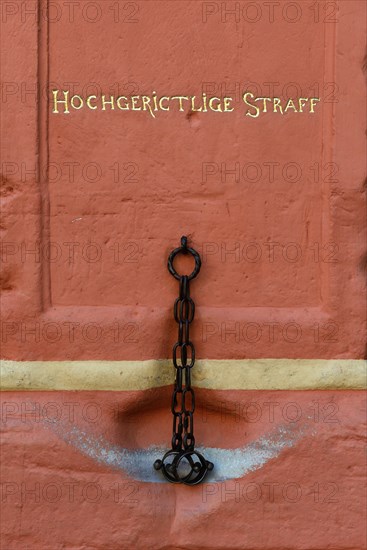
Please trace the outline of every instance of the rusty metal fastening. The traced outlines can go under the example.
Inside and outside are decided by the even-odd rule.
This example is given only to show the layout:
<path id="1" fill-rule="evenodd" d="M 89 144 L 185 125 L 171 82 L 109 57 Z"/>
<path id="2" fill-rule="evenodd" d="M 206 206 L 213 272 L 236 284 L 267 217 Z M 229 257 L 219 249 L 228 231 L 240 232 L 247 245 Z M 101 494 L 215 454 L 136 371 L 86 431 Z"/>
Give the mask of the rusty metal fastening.
<path id="1" fill-rule="evenodd" d="M 157 470 L 161 470 L 165 478 L 172 483 L 182 483 L 188 485 L 196 485 L 204 479 L 208 471 L 213 470 L 214 464 L 207 460 L 195 448 L 194 425 L 195 397 L 194 391 L 191 385 L 191 370 L 195 362 L 195 349 L 189 335 L 189 329 L 195 315 L 195 305 L 190 295 L 190 281 L 198 275 L 201 267 L 201 258 L 197 251 L 187 246 L 187 237 L 182 235 L 180 247 L 174 249 L 168 257 L 168 270 L 179 282 L 179 295 L 174 304 L 174 318 L 178 325 L 178 340 L 173 347 L 173 363 L 176 373 L 171 405 L 171 409 L 173 416 L 173 434 L 171 444 L 172 448 L 164 454 L 163 458 L 155 461 L 153 466 Z M 195 266 L 190 275 L 179 275 L 173 265 L 174 258 L 180 253 L 193 255 Z"/>

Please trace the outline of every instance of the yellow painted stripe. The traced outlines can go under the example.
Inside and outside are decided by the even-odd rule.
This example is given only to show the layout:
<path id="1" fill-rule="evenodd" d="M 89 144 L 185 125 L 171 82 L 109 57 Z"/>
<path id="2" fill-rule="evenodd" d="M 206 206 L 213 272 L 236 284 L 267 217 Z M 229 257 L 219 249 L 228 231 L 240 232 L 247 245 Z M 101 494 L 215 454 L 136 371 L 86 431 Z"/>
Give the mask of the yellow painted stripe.
<path id="1" fill-rule="evenodd" d="M 242 360 L 198 360 L 192 372 L 193 385 L 200 388 L 231 390 L 285 390 L 366 389 L 367 362 L 362 360 L 353 360 L 335 359 L 331 360 L 305 359 L 246 359 Z M 170 360 L 127 361 L 30 361 L 23 362 L 5 360 L 1 362 L 1 391 L 17 391 L 90 390 L 127 391 L 148 389 L 173 384 L 174 369 Z"/>

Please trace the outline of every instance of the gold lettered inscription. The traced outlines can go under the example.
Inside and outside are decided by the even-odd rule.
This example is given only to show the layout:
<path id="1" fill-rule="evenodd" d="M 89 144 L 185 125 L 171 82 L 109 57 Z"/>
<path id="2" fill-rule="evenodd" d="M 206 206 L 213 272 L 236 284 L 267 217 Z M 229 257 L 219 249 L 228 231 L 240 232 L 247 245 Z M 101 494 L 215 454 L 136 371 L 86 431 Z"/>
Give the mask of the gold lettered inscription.
<path id="1" fill-rule="evenodd" d="M 321 100 L 318 98 L 306 98 L 302 97 L 298 98 L 291 98 L 282 101 L 280 98 L 274 97 L 257 97 L 250 92 L 243 93 L 243 101 L 247 107 L 244 115 L 253 118 L 258 118 L 261 114 L 271 112 L 283 115 L 289 112 L 298 113 L 309 113 L 314 114 L 316 104 Z"/>
<path id="2" fill-rule="evenodd" d="M 234 112 L 237 108 L 233 102 L 233 98 L 228 96 L 224 97 L 210 96 L 204 93 L 200 95 L 160 95 L 153 91 L 151 95 L 117 96 L 104 94 L 100 96 L 92 95 L 84 97 L 78 94 L 71 95 L 69 90 L 53 90 L 52 114 L 70 114 L 79 110 L 110 112 L 136 111 L 148 113 L 152 118 L 156 118 L 157 113 L 175 111 L 179 113 L 188 113 L 193 112 L 223 114 Z M 310 98 L 304 97 L 282 99 L 278 97 L 258 97 L 250 92 L 245 92 L 242 97 L 242 102 L 244 106 L 244 116 L 251 119 L 270 114 L 288 115 L 293 114 L 313 114 L 320 99 L 315 97 Z"/>

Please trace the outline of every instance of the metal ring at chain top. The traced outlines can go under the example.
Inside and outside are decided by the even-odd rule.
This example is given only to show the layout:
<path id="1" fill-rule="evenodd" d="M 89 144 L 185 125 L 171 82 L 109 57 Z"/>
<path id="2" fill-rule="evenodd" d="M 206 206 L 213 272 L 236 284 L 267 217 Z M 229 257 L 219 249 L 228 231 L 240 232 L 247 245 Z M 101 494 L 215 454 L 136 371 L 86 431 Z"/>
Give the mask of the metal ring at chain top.
<path id="1" fill-rule="evenodd" d="M 197 276 L 200 270 L 201 266 L 201 259 L 199 254 L 193 248 L 187 247 L 187 237 L 182 235 L 181 240 L 181 246 L 173 250 L 170 254 L 168 260 L 168 269 L 171 274 L 178 280 L 179 280 L 183 277 L 177 273 L 173 266 L 173 261 L 177 254 L 181 253 L 185 254 L 190 253 L 193 257 L 195 261 L 195 266 L 192 272 L 188 277 L 188 280 L 191 280 Z"/>
<path id="2" fill-rule="evenodd" d="M 178 340 L 173 347 L 173 364 L 176 374 L 171 404 L 171 410 L 173 417 L 173 432 L 171 442 L 171 450 L 167 451 L 161 460 L 156 460 L 153 467 L 157 470 L 161 470 L 165 478 L 172 483 L 181 483 L 189 485 L 196 485 L 204 479 L 208 471 L 213 470 L 214 464 L 206 460 L 195 448 L 194 425 L 195 397 L 194 390 L 191 386 L 191 370 L 195 362 L 195 349 L 190 337 L 189 327 L 194 318 L 195 310 L 195 305 L 190 295 L 190 280 L 196 277 L 200 270 L 201 264 L 200 256 L 194 249 L 187 247 L 187 237 L 183 236 L 181 240 L 181 247 L 174 249 L 171 253 L 168 260 L 168 270 L 180 282 L 179 295 L 174 304 L 174 318 L 178 325 Z M 173 267 L 173 260 L 178 253 L 188 254 L 188 252 L 194 257 L 195 267 L 190 275 L 179 275 Z"/>

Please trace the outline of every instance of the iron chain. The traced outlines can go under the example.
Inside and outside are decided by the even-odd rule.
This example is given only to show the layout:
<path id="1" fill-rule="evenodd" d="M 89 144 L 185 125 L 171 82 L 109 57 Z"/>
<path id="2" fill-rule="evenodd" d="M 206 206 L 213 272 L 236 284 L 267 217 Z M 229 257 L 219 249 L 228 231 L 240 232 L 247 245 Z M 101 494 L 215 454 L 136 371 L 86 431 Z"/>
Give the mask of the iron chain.
<path id="1" fill-rule="evenodd" d="M 195 401 L 195 394 L 191 384 L 191 370 L 195 363 L 195 348 L 190 338 L 190 326 L 195 316 L 195 305 L 190 295 L 190 282 L 200 272 L 201 260 L 199 255 L 194 249 L 187 247 L 187 237 L 181 237 L 181 247 L 174 249 L 168 258 L 168 268 L 170 272 L 179 282 L 179 296 L 175 301 L 173 311 L 175 320 L 178 325 L 178 338 L 173 347 L 173 365 L 175 369 L 175 380 L 171 403 L 171 410 L 173 417 L 173 431 L 171 444 L 172 449 L 165 454 L 162 460 L 155 460 L 154 467 L 158 470 L 162 469 L 163 473 L 167 480 L 176 483 L 182 482 L 189 485 L 193 485 L 201 482 L 209 470 L 213 470 L 213 464 L 205 459 L 195 448 L 194 423 Z M 195 267 L 191 275 L 179 275 L 173 265 L 173 260 L 178 253 L 191 254 L 195 261 Z"/>
<path id="2" fill-rule="evenodd" d="M 191 369 L 194 365 L 195 361 L 195 349 L 193 344 L 190 340 L 189 329 L 194 318 L 195 308 L 194 303 L 190 296 L 190 286 L 187 274 L 180 277 L 179 297 L 176 300 L 174 306 L 174 318 L 178 325 L 178 339 L 173 348 L 173 363 L 176 370 L 176 375 L 172 400 L 173 427 L 172 446 L 172 450 L 181 450 L 181 448 L 188 450 L 194 449 L 195 441 L 193 430 L 193 415 L 195 408 L 195 396 L 194 391 L 191 386 Z M 192 398 L 188 400 L 188 393 Z"/>

